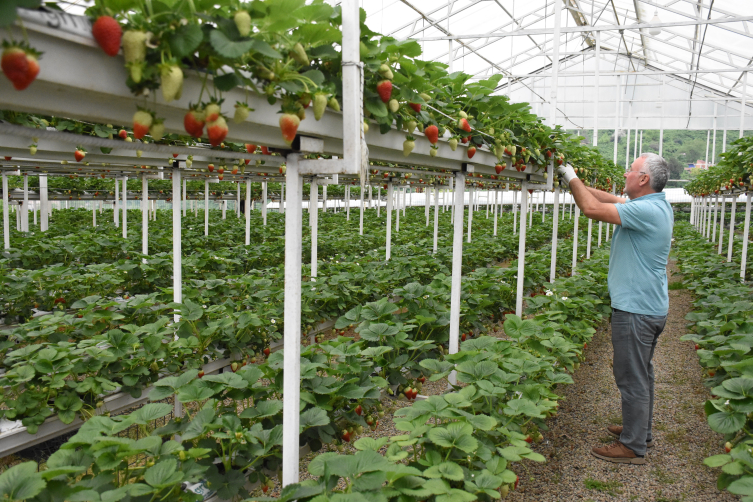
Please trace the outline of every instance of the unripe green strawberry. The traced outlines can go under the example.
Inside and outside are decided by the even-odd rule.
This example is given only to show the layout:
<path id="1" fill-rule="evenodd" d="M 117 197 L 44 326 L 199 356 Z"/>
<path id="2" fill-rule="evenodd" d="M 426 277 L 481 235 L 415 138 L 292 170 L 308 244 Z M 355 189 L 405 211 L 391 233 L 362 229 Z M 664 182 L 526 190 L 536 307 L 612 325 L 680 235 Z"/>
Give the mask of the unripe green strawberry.
<path id="1" fill-rule="evenodd" d="M 436 157 L 438 153 L 438 149 L 435 147 L 431 147 L 430 150 L 430 157 Z"/>
<path id="2" fill-rule="evenodd" d="M 30 154 L 32 155 L 36 155 L 37 151 L 37 145 L 32 144 L 30 147 Z"/>
<path id="3" fill-rule="evenodd" d="M 165 127 L 164 122 L 160 119 L 155 120 L 149 130 L 149 133 L 155 141 L 159 141 L 164 137 L 165 131 Z"/>
<path id="4" fill-rule="evenodd" d="M 335 96 L 332 96 L 329 100 L 327 104 L 330 108 L 337 112 L 341 111 L 339 103 Z"/>
<path id="5" fill-rule="evenodd" d="M 399 109 L 399 103 L 397 99 L 390 99 L 388 104 L 389 108 L 392 113 L 397 113 Z"/>
<path id="6" fill-rule="evenodd" d="M 468 117 L 468 116 L 465 112 L 461 110 L 459 113 L 459 117 L 462 118 L 467 119 Z"/>
<path id="7" fill-rule="evenodd" d="M 382 64 L 379 69 L 379 74 L 384 78 L 390 80 L 392 80 L 394 76 L 392 71 L 388 65 L 384 64 Z"/>
<path id="8" fill-rule="evenodd" d="M 166 64 L 161 66 L 160 70 L 161 76 L 161 88 L 162 96 L 165 102 L 170 102 L 176 99 L 179 99 L 182 93 L 183 81 L 184 77 L 181 68 L 175 64 Z"/>
<path id="9" fill-rule="evenodd" d="M 419 95 L 424 101 L 428 103 L 431 99 L 431 96 L 425 93 L 420 93 Z"/>
<path id="10" fill-rule="evenodd" d="M 240 10 L 235 13 L 234 17 L 234 21 L 239 33 L 242 37 L 246 37 L 250 34 L 251 28 L 251 18 L 248 12 L 243 10 Z"/>
<path id="11" fill-rule="evenodd" d="M 369 132 L 369 125 L 368 120 L 364 120 L 363 124 L 363 128 L 364 134 Z"/>
<path id="12" fill-rule="evenodd" d="M 405 123 L 406 129 L 406 130 L 409 134 L 413 133 L 416 129 L 417 123 L 415 120 L 410 120 Z"/>
<path id="13" fill-rule="evenodd" d="M 137 84 L 141 82 L 145 65 L 145 61 L 134 61 L 126 64 L 127 69 L 128 67 L 130 77 L 133 82 Z"/>
<path id="14" fill-rule="evenodd" d="M 415 147 L 415 143 L 413 139 L 414 138 L 409 137 L 404 141 L 403 146 L 403 152 L 404 156 L 408 157 Z"/>
<path id="15" fill-rule="evenodd" d="M 458 143 L 458 139 L 456 138 L 451 138 L 448 142 L 449 145 L 452 151 L 455 151 L 457 147 Z"/>
<path id="16" fill-rule="evenodd" d="M 145 32 L 136 30 L 128 30 L 123 34 L 121 43 L 122 45 L 125 62 L 130 63 L 142 61 L 145 59 L 146 51 L 146 44 L 147 36 Z"/>
<path id="17" fill-rule="evenodd" d="M 205 114 L 205 118 L 206 122 L 212 122 L 216 121 L 219 117 L 221 112 L 220 106 L 216 103 L 209 103 L 204 110 Z"/>
<path id="18" fill-rule="evenodd" d="M 235 104 L 235 111 L 233 121 L 238 124 L 244 122 L 249 115 L 250 109 L 247 104 L 239 102 Z"/>
<path id="19" fill-rule="evenodd" d="M 326 93 L 316 93 L 314 97 L 314 102 L 313 107 L 315 120 L 320 120 L 326 108 L 328 100 Z"/>
<path id="20" fill-rule="evenodd" d="M 310 62 L 305 50 L 300 43 L 296 43 L 290 52 L 290 56 L 297 62 L 303 66 L 309 66 Z"/>

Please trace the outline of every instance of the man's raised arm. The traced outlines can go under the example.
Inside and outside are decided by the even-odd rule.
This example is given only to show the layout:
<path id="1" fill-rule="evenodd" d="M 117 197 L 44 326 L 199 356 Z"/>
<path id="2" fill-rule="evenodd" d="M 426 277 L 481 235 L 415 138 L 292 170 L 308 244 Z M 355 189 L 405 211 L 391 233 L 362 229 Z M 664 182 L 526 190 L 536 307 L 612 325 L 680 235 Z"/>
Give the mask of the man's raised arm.
<path id="1" fill-rule="evenodd" d="M 605 203 L 624 203 L 628 200 L 626 198 L 618 197 L 610 193 L 592 188 L 587 187 L 588 191 L 600 202 Z"/>

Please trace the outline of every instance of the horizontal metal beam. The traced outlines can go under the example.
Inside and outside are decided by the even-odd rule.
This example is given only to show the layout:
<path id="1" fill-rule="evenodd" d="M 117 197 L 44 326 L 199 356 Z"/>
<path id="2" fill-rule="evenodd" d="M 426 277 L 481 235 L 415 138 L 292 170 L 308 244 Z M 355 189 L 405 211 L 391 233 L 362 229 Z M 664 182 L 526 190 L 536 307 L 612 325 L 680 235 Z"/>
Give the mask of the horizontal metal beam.
<path id="1" fill-rule="evenodd" d="M 745 21 L 753 21 L 753 16 L 742 16 L 737 18 L 710 19 L 708 20 L 703 19 L 673 22 L 651 23 L 638 23 L 626 25 L 608 25 L 586 26 L 562 27 L 560 33 L 589 33 L 597 31 L 606 31 L 639 30 L 653 28 L 662 28 L 703 25 L 712 25 Z M 469 34 L 446 36 L 425 37 L 417 38 L 414 40 L 423 41 L 460 40 L 467 39 L 504 38 L 514 36 L 523 36 L 549 34 L 553 33 L 554 28 L 545 28 L 541 29 L 537 29 L 515 30 L 503 33 Z"/>

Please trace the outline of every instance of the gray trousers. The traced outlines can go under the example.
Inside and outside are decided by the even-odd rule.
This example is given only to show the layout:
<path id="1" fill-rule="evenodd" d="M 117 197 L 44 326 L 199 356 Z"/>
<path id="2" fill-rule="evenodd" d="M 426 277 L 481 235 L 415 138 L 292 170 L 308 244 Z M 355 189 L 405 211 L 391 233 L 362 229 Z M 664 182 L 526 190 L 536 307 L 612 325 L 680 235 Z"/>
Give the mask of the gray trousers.
<path id="1" fill-rule="evenodd" d="M 652 440 L 652 427 L 654 396 L 654 367 L 652 361 L 658 338 L 665 327 L 667 316 L 655 316 L 631 313 L 613 308 L 611 323 L 612 341 L 614 351 L 613 372 L 617 386 L 621 393 L 623 428 L 619 441 L 639 455 L 645 455 L 647 442 Z"/>

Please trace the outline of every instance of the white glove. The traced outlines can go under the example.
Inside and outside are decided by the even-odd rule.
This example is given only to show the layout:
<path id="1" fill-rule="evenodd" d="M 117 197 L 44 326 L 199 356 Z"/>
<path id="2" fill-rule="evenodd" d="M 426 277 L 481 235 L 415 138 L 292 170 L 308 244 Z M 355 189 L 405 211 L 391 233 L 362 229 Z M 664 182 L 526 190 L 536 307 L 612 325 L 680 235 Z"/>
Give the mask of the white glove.
<path id="1" fill-rule="evenodd" d="M 557 172 L 562 180 L 563 179 L 569 185 L 572 180 L 578 178 L 572 166 L 568 163 L 569 164 L 562 165 L 557 168 Z"/>

